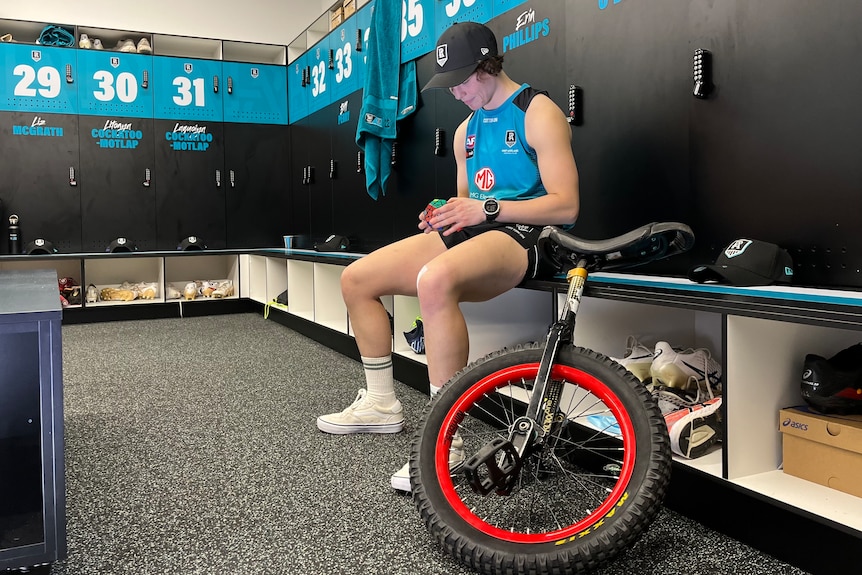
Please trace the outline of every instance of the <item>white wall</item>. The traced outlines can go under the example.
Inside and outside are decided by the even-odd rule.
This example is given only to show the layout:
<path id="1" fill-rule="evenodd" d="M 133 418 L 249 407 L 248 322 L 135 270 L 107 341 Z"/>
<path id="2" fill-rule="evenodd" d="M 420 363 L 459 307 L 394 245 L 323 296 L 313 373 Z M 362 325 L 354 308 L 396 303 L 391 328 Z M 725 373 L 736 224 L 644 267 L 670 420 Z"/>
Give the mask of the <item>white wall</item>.
<path id="1" fill-rule="evenodd" d="M 335 0 L 130 0 L 121 2 L 114 0 L 0 0 L 0 18 L 164 34 L 282 45 L 288 44 L 334 4 Z"/>

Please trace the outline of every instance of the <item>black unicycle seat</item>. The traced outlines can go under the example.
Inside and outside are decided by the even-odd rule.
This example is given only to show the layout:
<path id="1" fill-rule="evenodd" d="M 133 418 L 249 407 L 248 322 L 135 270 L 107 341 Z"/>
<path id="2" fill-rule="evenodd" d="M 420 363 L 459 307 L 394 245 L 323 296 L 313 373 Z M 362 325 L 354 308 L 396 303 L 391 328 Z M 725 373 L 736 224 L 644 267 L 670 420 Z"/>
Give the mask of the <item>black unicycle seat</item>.
<path id="1" fill-rule="evenodd" d="M 626 268 L 641 265 L 683 253 L 691 249 L 694 244 L 694 235 L 689 226 L 676 222 L 653 222 L 613 238 L 598 240 L 588 240 L 574 236 L 555 226 L 548 226 L 543 229 L 539 239 L 538 245 L 544 256 L 561 272 L 566 271 L 577 265 L 578 261 L 585 260 L 587 269 L 591 271 Z"/>

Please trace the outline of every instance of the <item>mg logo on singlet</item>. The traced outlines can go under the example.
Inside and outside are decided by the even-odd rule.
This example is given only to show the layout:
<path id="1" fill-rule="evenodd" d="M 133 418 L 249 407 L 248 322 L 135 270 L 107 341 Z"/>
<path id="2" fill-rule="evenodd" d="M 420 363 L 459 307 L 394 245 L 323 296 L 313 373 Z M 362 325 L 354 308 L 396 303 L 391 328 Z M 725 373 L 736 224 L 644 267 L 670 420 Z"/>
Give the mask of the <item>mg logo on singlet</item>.
<path id="1" fill-rule="evenodd" d="M 475 183 L 480 190 L 484 191 L 488 191 L 492 189 L 495 183 L 495 177 L 491 169 L 486 166 L 477 172 L 474 179 Z"/>

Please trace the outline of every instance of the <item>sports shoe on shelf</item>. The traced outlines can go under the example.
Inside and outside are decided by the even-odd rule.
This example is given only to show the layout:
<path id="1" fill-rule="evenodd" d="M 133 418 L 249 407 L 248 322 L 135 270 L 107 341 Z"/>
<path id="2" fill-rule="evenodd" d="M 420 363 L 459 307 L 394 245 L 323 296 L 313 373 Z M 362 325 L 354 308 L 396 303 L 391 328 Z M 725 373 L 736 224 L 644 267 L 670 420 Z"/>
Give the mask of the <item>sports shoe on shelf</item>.
<path id="1" fill-rule="evenodd" d="M 456 472 L 461 466 L 465 460 L 463 440 L 457 433 L 453 438 L 450 448 L 449 459 L 449 466 L 450 472 Z M 407 462 L 397 471 L 391 477 L 391 485 L 395 490 L 409 493 L 412 491 L 409 474 L 409 462 Z"/>
<path id="2" fill-rule="evenodd" d="M 643 345 L 633 336 L 628 336 L 626 343 L 626 355 L 622 359 L 610 358 L 620 364 L 633 374 L 642 382 L 648 382 L 650 379 L 650 368 L 652 364 L 654 352 L 647 347 Z"/>
<path id="3" fill-rule="evenodd" d="M 118 40 L 115 50 L 121 52 L 135 53 L 137 50 L 136 46 L 133 40 L 129 39 Z"/>
<path id="4" fill-rule="evenodd" d="M 418 354 L 425 354 L 424 327 L 421 317 L 416 317 L 410 331 L 404 332 L 405 338 L 413 351 Z"/>
<path id="5" fill-rule="evenodd" d="M 99 298 L 99 294 L 98 290 L 94 284 L 89 284 L 86 291 L 86 303 L 93 303 L 97 302 Z"/>
<path id="6" fill-rule="evenodd" d="M 355 400 L 351 405 L 341 412 L 324 415 L 317 418 L 317 428 L 323 432 L 335 434 L 372 433 L 396 433 L 401 431 L 403 427 L 403 412 L 401 403 L 397 400 L 391 406 L 383 407 L 376 405 L 368 398 L 366 389 L 360 389 Z"/>
<path id="7" fill-rule="evenodd" d="M 211 295 L 212 298 L 217 299 L 233 296 L 234 292 L 234 288 L 232 280 L 225 280 L 218 283 Z"/>
<path id="8" fill-rule="evenodd" d="M 152 54 L 152 49 L 150 44 L 147 38 L 141 38 L 137 45 L 136 50 L 138 53 L 147 54 Z"/>
<path id="9" fill-rule="evenodd" d="M 79 47 L 83 49 L 89 49 L 92 47 L 92 43 L 90 39 L 86 33 L 82 33 L 80 36 Z"/>
<path id="10" fill-rule="evenodd" d="M 99 50 L 103 50 L 104 48 L 102 43 L 100 39 L 96 38 L 97 39 L 93 39 L 92 44 L 93 49 Z"/>
<path id="11" fill-rule="evenodd" d="M 828 360 L 818 355 L 808 354 L 805 358 L 801 386 L 801 395 L 809 406 L 823 413 L 847 414 L 862 413 L 862 344 L 856 344 L 839 352 Z"/>
<path id="12" fill-rule="evenodd" d="M 705 382 L 713 389 L 720 393 L 721 385 L 721 368 L 706 349 L 689 349 L 681 351 L 674 349 L 666 342 L 661 341 L 656 344 L 650 369 L 650 374 L 653 384 L 684 391 L 696 392 L 700 382 Z"/>
<path id="13" fill-rule="evenodd" d="M 690 459 L 698 458 L 704 455 L 716 442 L 721 441 L 722 435 L 720 407 L 722 403 L 722 398 L 718 397 L 708 401 L 679 409 L 666 414 L 665 418 L 670 438 L 672 451 L 678 455 Z"/>

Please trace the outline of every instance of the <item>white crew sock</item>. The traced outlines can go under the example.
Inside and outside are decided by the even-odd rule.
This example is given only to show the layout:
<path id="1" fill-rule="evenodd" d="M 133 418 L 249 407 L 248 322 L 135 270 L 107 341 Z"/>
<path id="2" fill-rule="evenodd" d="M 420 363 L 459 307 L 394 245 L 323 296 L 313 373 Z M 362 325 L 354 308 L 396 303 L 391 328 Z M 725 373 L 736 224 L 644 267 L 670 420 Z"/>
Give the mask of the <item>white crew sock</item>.
<path id="1" fill-rule="evenodd" d="M 441 387 L 434 386 L 429 384 L 430 398 L 434 398 L 439 391 L 440 391 Z"/>
<path id="2" fill-rule="evenodd" d="M 361 359 L 366 377 L 367 391 L 367 398 L 380 407 L 387 407 L 392 405 L 396 400 L 394 389 L 394 385 L 392 361 L 391 354 L 380 358 L 370 358 L 361 356 Z"/>

